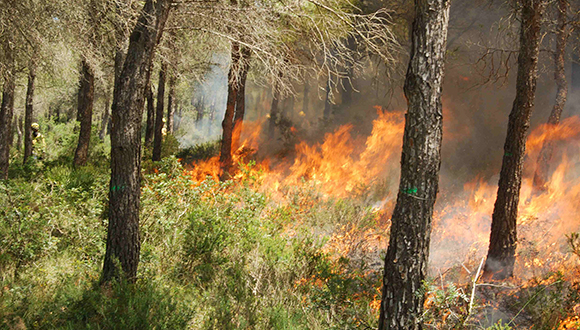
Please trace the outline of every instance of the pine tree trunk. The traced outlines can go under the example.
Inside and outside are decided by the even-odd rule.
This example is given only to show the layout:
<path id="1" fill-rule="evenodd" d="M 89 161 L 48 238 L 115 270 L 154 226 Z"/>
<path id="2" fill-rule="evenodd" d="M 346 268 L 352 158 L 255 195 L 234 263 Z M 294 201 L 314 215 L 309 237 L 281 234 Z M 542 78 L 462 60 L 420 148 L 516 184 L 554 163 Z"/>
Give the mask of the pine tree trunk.
<path id="1" fill-rule="evenodd" d="M 239 82 L 235 80 L 236 71 L 237 73 L 240 59 L 239 44 L 235 41 L 232 45 L 231 54 L 231 64 L 228 76 L 228 95 L 225 114 L 222 123 L 222 138 L 220 154 L 220 181 L 227 180 L 230 176 L 230 171 L 233 164 L 232 156 L 231 152 L 232 146 L 233 120 L 234 118 Z"/>
<path id="2" fill-rule="evenodd" d="M 173 133 L 174 129 L 174 121 L 175 99 L 175 94 L 176 76 L 175 72 L 171 72 L 169 79 L 169 92 L 168 96 L 167 117 L 166 124 L 167 129 L 167 133 Z"/>
<path id="3" fill-rule="evenodd" d="M 273 139 L 274 138 L 275 128 L 277 124 L 279 117 L 279 106 L 280 92 L 277 86 L 275 85 L 273 89 L 273 96 L 271 104 L 269 123 L 269 137 Z"/>
<path id="4" fill-rule="evenodd" d="M 163 124 L 164 112 L 164 102 L 165 90 L 167 67 L 167 63 L 163 62 L 159 74 L 159 81 L 157 99 L 157 103 L 155 119 L 154 139 L 153 144 L 153 148 L 152 161 L 161 161 L 161 152 L 163 133 L 162 135 L 164 123 Z"/>
<path id="5" fill-rule="evenodd" d="M 110 108 L 110 96 L 111 95 L 107 94 L 106 98 L 104 111 L 102 116 L 101 125 L 99 133 L 99 138 L 100 140 L 104 140 L 105 136 L 106 136 L 108 124 L 110 119 L 110 114 L 109 110 Z"/>
<path id="6" fill-rule="evenodd" d="M 408 105 L 404 130 L 400 185 L 395 208 L 392 217 L 390 240 L 385 261 L 383 289 L 379 323 L 379 329 L 422 329 L 421 321 L 424 299 L 423 282 L 426 276 L 433 209 L 438 190 L 438 180 L 441 161 L 442 119 L 441 93 L 443 81 L 450 0 L 415 0 L 415 19 L 413 24 L 411 56 L 406 76 L 404 90 Z"/>
<path id="7" fill-rule="evenodd" d="M 109 220 L 105 258 L 103 267 L 102 282 L 107 282 L 114 278 L 125 277 L 132 281 L 136 280 L 140 248 L 139 221 L 141 158 L 141 127 L 145 88 L 150 75 L 150 67 L 154 50 L 161 37 L 171 4 L 171 0 L 147 0 L 131 36 L 126 58 L 124 62 L 118 85 L 115 85 L 112 109 L 111 152 L 111 176 L 109 198 Z M 121 265 L 121 271 L 117 266 Z"/>
<path id="8" fill-rule="evenodd" d="M 155 109 L 153 89 L 149 80 L 145 93 L 146 93 L 147 107 L 147 111 L 145 139 L 145 144 L 147 147 L 151 147 L 153 139 L 154 134 L 155 116 Z"/>
<path id="9" fill-rule="evenodd" d="M 0 179 L 8 179 L 9 157 L 10 145 L 12 134 L 12 123 L 14 104 L 15 79 L 13 50 L 7 38 L 4 42 L 5 62 L 6 68 L 3 87 L 2 100 L 0 111 Z"/>
<path id="10" fill-rule="evenodd" d="M 568 91 L 565 69 L 565 60 L 566 46 L 569 33 L 567 29 L 566 15 L 567 11 L 567 0 L 558 0 L 558 25 L 556 45 L 556 51 L 554 55 L 555 65 L 555 78 L 557 86 L 557 93 L 554 105 L 548 120 L 547 125 L 548 136 L 541 148 L 537 161 L 535 174 L 533 180 L 533 186 L 534 194 L 538 194 L 547 190 L 550 162 L 552 157 L 554 145 L 550 133 L 560 124 L 560 118 L 566 103 Z"/>
<path id="11" fill-rule="evenodd" d="M 239 146 L 239 141 L 242 129 L 243 121 L 245 114 L 245 92 L 247 76 L 249 68 L 249 62 L 251 53 L 248 48 L 242 46 L 241 54 L 241 58 L 240 79 L 236 96 L 236 100 L 235 115 L 233 123 L 233 126 L 236 132 L 239 132 L 233 138 L 232 144 L 235 151 Z"/>
<path id="12" fill-rule="evenodd" d="M 328 120 L 330 118 L 332 105 L 330 101 L 330 90 L 331 86 L 330 84 L 330 80 L 327 80 L 326 89 L 326 93 L 325 104 L 323 112 L 323 118 L 324 120 Z"/>
<path id="13" fill-rule="evenodd" d="M 80 86 L 78 96 L 78 118 L 80 121 L 80 129 L 78 143 L 75 153 L 73 165 L 76 167 L 85 166 L 88 159 L 88 154 L 91 135 L 93 106 L 94 100 L 94 74 L 88 63 L 83 58 L 81 71 Z"/>
<path id="14" fill-rule="evenodd" d="M 307 79 L 304 82 L 303 96 L 303 100 L 302 111 L 304 115 L 308 114 L 309 95 L 309 83 Z"/>
<path id="15" fill-rule="evenodd" d="M 523 0 L 522 5 L 520 35 L 520 49 L 518 59 L 518 70 L 516 88 L 516 95 L 510 115 L 499 182 L 497 197 L 494 207 L 492 218 L 490 241 L 484 272 L 484 278 L 504 279 L 512 276 L 515 259 L 515 253 L 517 242 L 517 234 L 516 225 L 522 170 L 525 153 L 526 136 L 530 123 L 530 118 L 533 107 L 536 87 L 538 57 L 540 41 L 541 18 L 545 5 L 545 0 Z"/>
<path id="16" fill-rule="evenodd" d="M 23 135 L 23 119 L 22 115 L 19 115 L 15 122 L 16 126 L 15 125 L 17 132 L 17 148 L 20 149 L 21 149 L 22 145 Z"/>

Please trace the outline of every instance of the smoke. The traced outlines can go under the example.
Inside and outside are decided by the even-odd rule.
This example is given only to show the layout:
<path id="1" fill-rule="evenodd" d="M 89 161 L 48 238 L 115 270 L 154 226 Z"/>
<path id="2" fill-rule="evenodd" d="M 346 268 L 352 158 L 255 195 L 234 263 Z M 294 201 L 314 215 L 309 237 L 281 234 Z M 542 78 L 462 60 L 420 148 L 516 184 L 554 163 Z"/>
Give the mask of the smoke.
<path id="1" fill-rule="evenodd" d="M 181 148 L 185 148 L 202 143 L 219 140 L 222 133 L 221 124 L 225 111 L 227 99 L 227 70 L 230 59 L 228 53 L 215 53 L 212 57 L 212 63 L 209 68 L 200 81 L 194 83 L 193 93 L 190 97 L 190 105 L 195 111 L 185 112 L 182 117 L 178 117 L 181 134 L 177 137 Z"/>

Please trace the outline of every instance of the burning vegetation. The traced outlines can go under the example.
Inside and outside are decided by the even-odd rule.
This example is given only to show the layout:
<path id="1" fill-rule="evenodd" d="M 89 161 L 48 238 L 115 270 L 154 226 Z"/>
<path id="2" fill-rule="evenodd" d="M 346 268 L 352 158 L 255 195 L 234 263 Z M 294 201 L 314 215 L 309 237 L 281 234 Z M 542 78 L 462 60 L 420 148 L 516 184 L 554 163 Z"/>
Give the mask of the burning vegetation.
<path id="1" fill-rule="evenodd" d="M 0 76 L 3 80 L 0 113 L 0 329 L 355 329 L 402 330 L 437 329 L 580 329 L 580 125 L 579 4 L 567 0 L 474 1 L 426 0 L 383 0 L 195 1 L 38 0 L 0 2 Z"/>

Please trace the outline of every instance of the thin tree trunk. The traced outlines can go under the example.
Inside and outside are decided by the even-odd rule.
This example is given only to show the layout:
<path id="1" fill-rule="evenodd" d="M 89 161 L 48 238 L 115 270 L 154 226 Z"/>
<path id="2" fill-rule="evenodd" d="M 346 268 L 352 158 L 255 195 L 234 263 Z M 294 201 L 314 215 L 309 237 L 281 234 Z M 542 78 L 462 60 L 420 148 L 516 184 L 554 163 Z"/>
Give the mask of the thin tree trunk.
<path id="1" fill-rule="evenodd" d="M 78 143 L 75 153 L 73 165 L 76 167 L 85 166 L 88 159 L 88 154 L 91 135 L 93 106 L 94 100 L 94 74 L 91 68 L 85 59 L 83 59 L 81 71 L 80 86 L 78 94 L 78 117 L 80 121 L 80 129 Z"/>
<path id="2" fill-rule="evenodd" d="M 0 109 L 0 179 L 7 179 L 8 177 L 10 142 L 12 134 L 12 122 L 14 103 L 15 81 L 14 62 L 13 51 L 7 38 L 4 42 L 5 61 L 6 67 L 4 84 L 3 86 L 2 101 Z"/>
<path id="3" fill-rule="evenodd" d="M 304 82 L 303 96 L 303 100 L 302 111 L 304 115 L 308 114 L 309 95 L 309 83 L 307 78 Z"/>
<path id="4" fill-rule="evenodd" d="M 228 179 L 230 175 L 230 170 L 233 164 L 231 151 L 232 145 L 233 121 L 234 117 L 239 83 L 235 78 L 236 72 L 237 72 L 240 59 L 239 44 L 235 42 L 232 43 L 231 56 L 231 64 L 228 76 L 228 95 L 225 114 L 222 123 L 222 139 L 220 155 L 220 180 L 223 181 Z"/>
<path id="5" fill-rule="evenodd" d="M 557 93 L 554 105 L 547 123 L 547 129 L 548 133 L 547 138 L 542 146 L 537 160 L 536 169 L 533 180 L 533 185 L 534 195 L 547 190 L 550 162 L 553 153 L 554 145 L 550 134 L 559 124 L 561 115 L 566 103 L 568 91 L 565 69 L 565 56 L 567 40 L 569 35 L 567 28 L 566 16 L 567 10 L 567 0 L 558 0 L 558 25 L 556 45 L 556 51 L 554 55 L 555 65 L 555 78 L 557 86 Z"/>
<path id="6" fill-rule="evenodd" d="M 385 261 L 382 298 L 379 323 L 379 329 L 421 329 L 424 299 L 423 283 L 426 276 L 433 209 L 438 190 L 438 180 L 441 161 L 442 117 L 441 93 L 443 81 L 450 0 L 415 0 L 415 19 L 413 24 L 411 56 L 405 80 L 404 89 L 408 104 L 404 131 L 400 183 L 396 204 L 392 217 L 390 240 Z"/>
<path id="7" fill-rule="evenodd" d="M 161 160 L 161 150 L 163 135 L 162 135 L 164 123 L 163 124 L 164 112 L 164 103 L 165 89 L 167 68 L 167 64 L 163 61 L 159 75 L 159 81 L 157 99 L 157 103 L 155 119 L 154 139 L 153 144 L 153 151 L 152 160 L 157 161 Z"/>
<path id="8" fill-rule="evenodd" d="M 205 104 L 203 95 L 201 95 L 197 100 L 195 103 L 196 113 L 197 114 L 196 118 L 196 122 L 200 122 L 203 119 Z"/>
<path id="9" fill-rule="evenodd" d="M 19 150 L 22 146 L 23 134 L 23 116 L 21 115 L 20 114 L 16 120 L 16 127 L 15 125 L 17 132 L 17 147 Z"/>
<path id="10" fill-rule="evenodd" d="M 102 117 L 101 123 L 101 127 L 99 133 L 99 138 L 100 140 L 104 140 L 105 136 L 106 136 L 108 124 L 110 119 L 110 111 L 109 113 L 110 105 L 110 95 L 107 95 L 106 98 L 104 111 Z"/>
<path id="11" fill-rule="evenodd" d="M 248 48 L 242 47 L 241 53 L 242 59 L 241 57 L 240 79 L 236 96 L 236 100 L 235 115 L 233 123 L 233 127 L 238 134 L 234 135 L 232 144 L 235 148 L 239 148 L 239 141 L 242 129 L 243 121 L 245 114 L 245 93 L 247 76 L 249 68 L 249 61 L 251 53 Z"/>
<path id="12" fill-rule="evenodd" d="M 141 161 L 141 127 L 145 88 L 150 75 L 150 67 L 154 50 L 161 37 L 169 12 L 171 0 L 147 0 L 130 38 L 130 42 L 118 84 L 115 85 L 112 109 L 113 120 L 111 135 L 111 176 L 109 198 L 109 220 L 105 258 L 103 268 L 102 283 L 123 276 L 132 281 L 136 280 L 140 248 L 139 221 Z M 117 266 L 121 265 L 121 271 Z"/>
<path id="13" fill-rule="evenodd" d="M 323 118 L 324 120 L 328 120 L 330 118 L 332 105 L 330 101 L 330 89 L 331 87 L 329 78 L 327 81 L 326 89 L 326 93 L 325 104 L 323 112 Z"/>
<path id="14" fill-rule="evenodd" d="M 150 148 L 153 140 L 155 120 L 155 114 L 154 93 L 150 81 L 150 79 L 145 92 L 146 93 L 147 105 L 147 113 L 145 139 L 145 145 Z"/>
<path id="15" fill-rule="evenodd" d="M 173 134 L 174 130 L 174 121 L 175 99 L 175 92 L 176 78 L 176 74 L 173 69 L 172 71 L 174 71 L 170 74 L 169 81 L 168 106 L 167 107 L 167 118 L 166 122 L 167 128 L 167 133 Z"/>
<path id="16" fill-rule="evenodd" d="M 277 124 L 279 117 L 279 106 L 280 92 L 276 84 L 275 83 L 273 90 L 273 96 L 271 104 L 269 123 L 269 136 L 272 140 L 274 138 L 275 128 Z"/>
<path id="17" fill-rule="evenodd" d="M 540 43 L 541 18 L 545 5 L 545 0 L 523 0 L 522 5 L 520 35 L 520 49 L 518 59 L 518 70 L 516 88 L 516 95 L 510 115 L 499 182 L 497 197 L 493 212 L 489 247 L 484 272 L 484 278 L 504 279 L 512 276 L 517 242 L 517 234 L 516 225 L 522 170 L 525 153 L 525 143 L 535 96 L 539 47 Z"/>

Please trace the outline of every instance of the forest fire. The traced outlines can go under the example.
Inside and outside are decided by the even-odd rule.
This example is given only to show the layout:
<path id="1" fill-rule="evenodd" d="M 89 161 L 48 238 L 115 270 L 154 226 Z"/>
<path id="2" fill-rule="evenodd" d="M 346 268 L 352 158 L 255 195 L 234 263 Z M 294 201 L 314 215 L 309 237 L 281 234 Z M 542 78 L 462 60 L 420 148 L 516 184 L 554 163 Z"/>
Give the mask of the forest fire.
<path id="1" fill-rule="evenodd" d="M 374 186 L 382 186 L 384 191 L 374 206 L 384 215 L 380 227 L 364 233 L 354 233 L 352 228 L 345 228 L 330 239 L 327 248 L 342 254 L 348 254 L 351 246 L 363 240 L 367 253 L 386 248 L 388 241 L 389 217 L 395 202 L 399 167 L 400 150 L 404 125 L 404 116 L 402 112 L 387 112 L 377 106 L 377 117 L 374 121 L 371 135 L 364 139 L 352 136 L 353 125 L 344 125 L 325 135 L 323 143 L 310 144 L 302 140 L 295 147 L 293 158 L 280 160 L 270 157 L 259 161 L 257 165 L 250 169 L 259 179 L 262 190 L 278 194 L 283 200 L 283 194 L 279 192 L 282 187 L 298 186 L 306 182 L 313 184 L 327 197 L 339 198 L 349 196 Z M 550 271 L 578 265 L 578 260 L 570 254 L 565 235 L 578 229 L 578 206 L 577 201 L 580 196 L 580 178 L 577 168 L 577 151 L 580 146 L 578 124 L 580 118 L 572 117 L 563 121 L 557 129 L 548 130 L 546 126 L 540 126 L 531 133 L 527 141 L 527 156 L 518 217 L 519 241 L 515 275 L 523 279 Z M 486 180 L 477 175 L 470 181 L 465 183 L 461 192 L 441 191 L 434 213 L 430 270 L 442 272 L 455 268 L 476 268 L 479 261 L 485 254 L 489 240 L 490 223 L 497 190 L 496 179 Z M 548 139 L 558 144 L 558 150 L 552 161 L 553 171 L 547 190 L 539 194 L 532 194 L 532 176 L 539 150 Z M 246 162 L 259 148 L 260 128 L 262 123 L 245 123 L 241 141 L 234 158 L 234 162 Z M 196 163 L 188 173 L 201 181 L 207 175 L 217 178 L 219 173 L 219 161 L 217 156 L 206 161 Z M 460 139 L 464 133 L 455 134 L 446 127 L 444 139 Z M 464 271 L 464 278 L 469 274 Z"/>

